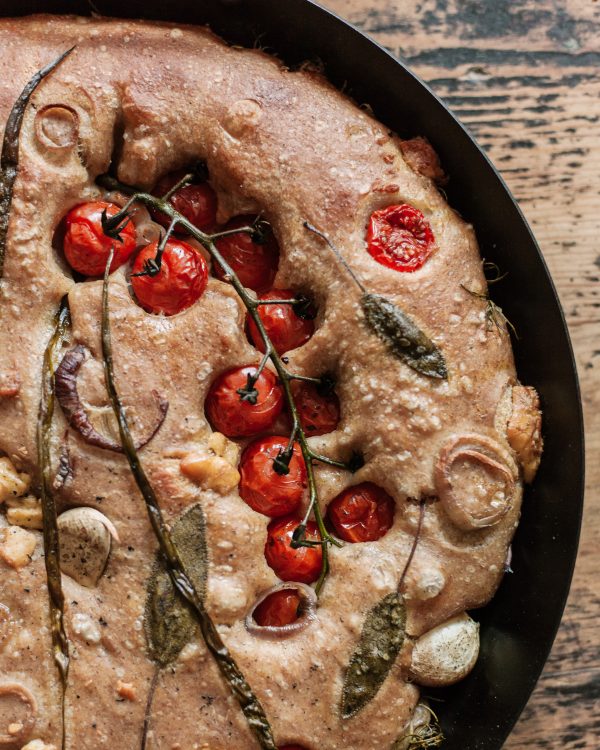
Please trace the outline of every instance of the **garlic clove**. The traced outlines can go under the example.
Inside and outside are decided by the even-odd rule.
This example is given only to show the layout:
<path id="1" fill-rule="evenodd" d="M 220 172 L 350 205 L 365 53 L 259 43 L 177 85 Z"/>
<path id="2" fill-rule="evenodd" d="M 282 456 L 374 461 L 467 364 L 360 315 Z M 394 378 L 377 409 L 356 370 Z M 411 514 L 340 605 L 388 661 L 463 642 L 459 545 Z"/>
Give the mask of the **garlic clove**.
<path id="1" fill-rule="evenodd" d="M 450 685 L 461 680 L 471 671 L 477 660 L 479 652 L 479 624 L 472 620 L 465 612 L 437 626 L 420 637 L 414 645 L 410 670 L 411 675 L 418 684 L 433 687 Z"/>
<path id="2" fill-rule="evenodd" d="M 119 541 L 116 529 L 110 520 L 96 509 L 86 507 L 72 508 L 58 516 L 58 525 L 60 540 L 60 556 L 61 570 L 82 585 L 88 587 L 94 587 L 102 576 L 109 558 L 111 547 L 111 539 Z"/>

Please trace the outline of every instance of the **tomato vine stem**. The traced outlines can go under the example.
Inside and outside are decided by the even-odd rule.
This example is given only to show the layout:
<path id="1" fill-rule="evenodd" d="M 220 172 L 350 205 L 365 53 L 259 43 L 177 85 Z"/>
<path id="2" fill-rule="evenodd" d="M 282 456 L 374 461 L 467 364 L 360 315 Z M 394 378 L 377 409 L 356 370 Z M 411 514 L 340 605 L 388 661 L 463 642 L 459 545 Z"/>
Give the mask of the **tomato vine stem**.
<path id="1" fill-rule="evenodd" d="M 265 353 L 255 372 L 249 376 L 245 387 L 238 390 L 241 399 L 255 404 L 258 394 L 254 386 L 261 372 L 270 360 L 280 380 L 292 420 L 292 425 L 288 448 L 274 460 L 274 470 L 284 474 L 291 454 L 290 447 L 297 440 L 306 466 L 309 497 L 304 517 L 294 533 L 291 544 L 292 548 L 320 545 L 322 550 L 321 572 L 314 591 L 319 595 L 329 572 L 329 546 L 343 547 L 342 543 L 330 534 L 326 527 L 319 500 L 314 468 L 314 461 L 337 467 L 352 470 L 352 465 L 320 455 L 311 449 L 300 419 L 290 383 L 295 379 L 321 383 L 319 379 L 299 376 L 289 371 L 270 340 L 258 311 L 264 301 L 256 299 L 243 285 L 235 272 L 223 257 L 215 243 L 221 237 L 244 233 L 253 235 L 264 230 L 262 218 L 253 224 L 214 234 L 208 234 L 200 230 L 175 209 L 168 201 L 172 191 L 161 198 L 122 184 L 108 174 L 97 179 L 99 185 L 109 190 L 117 190 L 131 196 L 121 211 L 102 222 L 105 232 L 110 236 L 128 215 L 128 209 L 134 202 L 139 202 L 168 216 L 171 221 L 167 235 L 178 225 L 200 243 L 222 270 L 226 282 L 232 285 L 258 330 L 264 345 Z M 319 531 L 320 541 L 316 542 L 306 539 L 306 526 L 312 513 Z M 286 304 L 298 304 L 304 300 L 284 300 Z M 160 271 L 160 258 L 157 253 L 154 263 Z M 191 178 L 189 174 L 178 185 L 179 187 Z M 268 300 L 273 305 L 276 300 Z"/>

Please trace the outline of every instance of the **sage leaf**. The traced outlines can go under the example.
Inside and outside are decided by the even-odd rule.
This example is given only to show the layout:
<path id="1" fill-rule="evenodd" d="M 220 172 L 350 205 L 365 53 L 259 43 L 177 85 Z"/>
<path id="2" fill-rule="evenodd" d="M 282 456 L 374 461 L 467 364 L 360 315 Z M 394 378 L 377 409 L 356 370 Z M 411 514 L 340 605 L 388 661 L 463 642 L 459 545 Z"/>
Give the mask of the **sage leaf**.
<path id="1" fill-rule="evenodd" d="M 41 381 L 41 390 L 37 422 L 36 437 L 37 458 L 41 476 L 40 490 L 42 513 L 44 558 L 49 599 L 50 621 L 53 657 L 59 673 L 61 683 L 60 704 L 61 709 L 62 735 L 61 747 L 65 747 L 66 735 L 65 693 L 66 693 L 70 660 L 69 642 L 64 625 L 64 595 L 62 587 L 60 556 L 60 545 L 57 509 L 52 487 L 53 479 L 52 472 L 51 449 L 52 428 L 55 403 L 54 379 L 55 357 L 67 339 L 70 326 L 70 314 L 66 295 L 61 301 L 54 323 L 54 329 L 44 351 Z"/>
<path id="2" fill-rule="evenodd" d="M 28 103 L 33 93 L 44 78 L 50 73 L 73 51 L 74 47 L 72 47 L 46 66 L 39 70 L 28 82 L 15 102 L 8 117 L 5 128 L 0 159 L 0 280 L 3 275 L 5 253 L 14 184 L 18 173 L 19 138 L 24 115 Z"/>
<path id="3" fill-rule="evenodd" d="M 447 379 L 447 370 L 444 358 L 440 350 L 425 334 L 406 313 L 384 296 L 372 293 L 364 293 L 361 298 L 361 305 L 364 313 L 367 326 L 386 344 L 393 355 L 421 374 L 434 378 Z"/>
<path id="4" fill-rule="evenodd" d="M 205 644 L 243 712 L 249 726 L 262 750 L 277 750 L 273 733 L 263 707 L 221 637 L 207 610 L 203 599 L 195 588 L 192 577 L 188 575 L 170 530 L 165 522 L 156 493 L 145 472 L 130 431 L 128 421 L 115 383 L 109 303 L 109 271 L 113 256 L 112 249 L 108 257 L 103 280 L 102 301 L 101 339 L 106 388 L 113 411 L 118 423 L 121 442 L 132 474 L 145 503 L 148 516 L 165 561 L 170 578 L 179 595 L 188 603 L 200 628 Z"/>
<path id="5" fill-rule="evenodd" d="M 397 592 L 392 592 L 375 604 L 367 614 L 362 630 L 360 640 L 351 658 L 345 674 L 342 693 L 341 710 L 343 719 L 350 718 L 360 711 L 377 693 L 392 667 L 402 647 L 405 638 L 406 610 L 402 596 Z"/>
<path id="6" fill-rule="evenodd" d="M 159 552 L 148 584 L 144 623 L 146 638 L 151 658 L 163 668 L 174 661 L 193 635 L 196 628 L 196 619 L 189 605 L 175 589 L 163 557 Z M 172 529 L 172 538 L 187 573 L 199 596 L 203 599 L 206 591 L 207 565 L 207 555 L 204 514 L 201 505 L 197 504 L 193 506 L 177 520 Z"/>

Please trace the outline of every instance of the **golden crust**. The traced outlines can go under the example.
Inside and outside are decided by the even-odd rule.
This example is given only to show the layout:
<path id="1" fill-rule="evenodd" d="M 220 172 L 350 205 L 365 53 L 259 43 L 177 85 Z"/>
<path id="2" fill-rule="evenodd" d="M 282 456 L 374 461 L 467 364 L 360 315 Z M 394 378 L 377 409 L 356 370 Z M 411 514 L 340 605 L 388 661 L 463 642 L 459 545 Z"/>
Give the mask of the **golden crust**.
<path id="1" fill-rule="evenodd" d="M 120 180 L 149 188 L 162 174 L 204 158 L 219 198 L 219 219 L 260 210 L 272 224 L 283 252 L 276 287 L 311 289 L 323 311 L 311 342 L 290 354 L 290 368 L 309 375 L 336 371 L 343 416 L 338 431 L 312 440 L 319 450 L 335 455 L 360 446 L 367 463 L 355 476 L 322 466 L 318 471 L 324 504 L 345 485 L 370 480 L 382 485 L 398 502 L 394 526 L 379 543 L 348 545 L 332 552 L 331 571 L 319 607 L 317 622 L 290 641 L 257 640 L 244 627 L 244 615 L 260 593 L 277 582 L 262 553 L 267 521 L 242 502 L 236 491 L 222 494 L 200 489 L 180 472 L 180 456 L 208 446 L 210 435 L 202 405 L 212 378 L 228 367 L 257 360 L 243 333 L 243 313 L 229 286 L 212 278 L 203 299 L 183 314 L 167 319 L 150 316 L 133 303 L 122 270 L 113 275 L 110 298 L 117 377 L 123 400 L 136 416 L 136 430 L 145 435 L 156 419 L 152 387 L 169 398 L 169 414 L 157 437 L 143 450 L 143 461 L 169 519 L 200 499 L 206 515 L 210 566 L 207 607 L 265 708 L 279 744 L 294 742 L 314 748 L 388 749 L 408 720 L 418 698 L 417 688 L 406 682 L 409 642 L 375 699 L 356 717 L 342 722 L 338 711 L 343 670 L 356 644 L 367 609 L 397 586 L 418 522 L 417 508 L 406 499 L 435 494 L 434 470 L 439 453 L 452 435 L 476 433 L 512 452 L 505 435 L 495 429 L 494 416 L 503 391 L 516 379 L 508 334 L 486 328 L 485 304 L 462 289 L 486 289 L 474 232 L 446 203 L 429 179 L 413 172 L 387 130 L 313 73 L 291 72 L 261 52 L 228 47 L 204 29 L 138 22 L 40 16 L 0 22 L 0 116 L 3 121 L 30 75 L 75 42 L 78 48 L 36 92 L 24 120 L 1 303 L 0 349 L 10 370 L 0 376 L 20 385 L 0 395 L 0 451 L 36 475 L 35 430 L 43 349 L 61 296 L 69 294 L 74 340 L 92 352 L 81 371 L 80 388 L 89 402 L 104 406 L 99 341 L 100 283 L 74 284 L 53 247 L 54 230 L 69 207 L 101 195 L 94 182 L 117 153 Z M 96 588 L 87 589 L 64 576 L 67 632 L 75 648 L 67 695 L 68 748 L 137 747 L 154 667 L 147 657 L 142 627 L 145 588 L 156 547 L 142 503 L 123 458 L 89 446 L 70 435 L 72 476 L 57 493 L 61 508 L 84 504 L 99 509 L 116 525 L 120 539 Z M 463 610 L 485 604 L 496 590 L 520 511 L 521 485 L 516 480 L 511 505 L 492 527 L 467 531 L 455 526 L 438 501 L 427 505 L 421 541 L 405 583 L 409 633 L 415 637 Z M 201 641 L 195 641 L 158 681 L 152 725 L 152 747 L 252 748 L 257 745 Z M 60 746 L 56 675 L 50 656 L 46 601 L 21 597 L 26 575 L 41 587 L 44 568 L 38 551 L 29 567 L 14 573 L 3 568 L 2 604 L 29 628 L 31 639 L 25 651 L 13 636 L 0 647 L 1 678 L 22 683 L 35 694 L 39 707 L 36 731 L 45 742 Z M 389 357 L 383 344 L 362 327 L 358 298 L 321 241 L 302 227 L 306 220 L 328 234 L 370 290 L 394 298 L 443 351 L 449 370 L 448 381 L 432 382 Z M 421 271 L 400 275 L 373 262 L 364 251 L 364 229 L 371 211 L 394 202 L 408 202 L 423 211 L 436 236 L 436 251 Z M 67 426 L 58 413 L 55 431 L 55 455 Z M 438 590 L 423 583 L 433 572 Z M 126 684 L 128 700 L 116 700 Z"/>

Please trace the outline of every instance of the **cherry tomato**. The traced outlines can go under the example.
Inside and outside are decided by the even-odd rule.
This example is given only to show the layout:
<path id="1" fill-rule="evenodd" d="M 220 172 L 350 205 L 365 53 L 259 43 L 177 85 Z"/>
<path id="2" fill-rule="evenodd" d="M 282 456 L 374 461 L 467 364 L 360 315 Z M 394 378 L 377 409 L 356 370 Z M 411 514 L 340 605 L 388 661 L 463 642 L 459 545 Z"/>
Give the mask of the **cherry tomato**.
<path id="1" fill-rule="evenodd" d="M 300 594 L 295 589 L 282 589 L 271 594 L 262 601 L 253 612 L 253 618 L 259 626 L 284 626 L 295 622 L 299 616 L 299 608 L 302 602 Z"/>
<path id="2" fill-rule="evenodd" d="M 281 580 L 300 582 L 309 584 L 317 580 L 321 572 L 322 558 L 322 551 L 321 546 L 291 548 L 291 542 L 293 533 L 301 521 L 296 516 L 289 516 L 271 521 L 267 529 L 267 540 L 265 546 L 265 555 L 267 563 Z M 319 541 L 320 537 L 317 526 L 314 522 L 308 522 L 306 529 L 306 540 Z"/>
<path id="3" fill-rule="evenodd" d="M 248 233 L 241 233 L 221 238 L 216 241 L 216 246 L 238 277 L 244 286 L 258 292 L 263 292 L 271 287 L 277 271 L 279 259 L 279 248 L 274 235 L 270 231 L 260 243 L 253 240 Z M 251 225 L 255 220 L 256 216 L 240 216 L 228 221 L 223 231 Z M 216 261 L 213 265 L 215 274 L 218 278 L 223 279 L 224 273 Z"/>
<path id="4" fill-rule="evenodd" d="M 403 204 L 390 206 L 376 211 L 371 215 L 367 232 L 367 248 L 370 255 L 379 263 L 397 271 L 411 272 L 420 268 L 433 252 L 435 240 L 430 226 L 421 211 L 410 205 Z"/>
<path id="5" fill-rule="evenodd" d="M 381 488 L 370 482 L 365 482 L 346 489 L 334 498 L 329 505 L 327 513 L 337 535 L 346 542 L 360 542 L 375 541 L 383 537 L 392 526 L 395 509 L 395 504 L 392 498 Z"/>
<path id="6" fill-rule="evenodd" d="M 210 185 L 205 183 L 190 183 L 176 190 L 170 198 L 169 203 L 191 223 L 199 229 L 206 232 L 213 230 L 216 224 L 217 202 L 216 194 Z M 180 170 L 162 177 L 151 193 L 158 197 L 162 197 L 178 182 L 186 175 L 186 170 Z M 167 228 L 171 220 L 167 215 L 159 211 L 153 211 L 153 218 Z M 176 232 L 185 234 L 185 230 L 178 226 Z"/>
<path id="7" fill-rule="evenodd" d="M 285 304 L 259 305 L 258 313 L 268 336 L 271 340 L 276 351 L 281 354 L 301 346 L 309 340 L 314 331 L 314 323 L 312 319 L 300 317 L 291 305 Z M 247 324 L 249 339 L 261 352 L 265 351 L 264 343 L 257 327 L 253 320 L 248 315 Z M 258 296 L 260 300 L 279 299 L 294 299 L 294 293 L 288 290 L 273 289 Z"/>
<path id="8" fill-rule="evenodd" d="M 93 201 L 78 205 L 69 211 L 65 219 L 65 234 L 63 247 L 67 262 L 77 272 L 86 276 L 100 276 L 104 274 L 111 248 L 114 248 L 114 257 L 110 268 L 111 272 L 126 262 L 136 248 L 136 231 L 133 223 L 130 219 L 120 231 L 121 241 L 109 237 L 103 233 L 101 218 L 104 209 L 108 218 L 115 216 L 121 209 L 118 205 L 102 201 Z"/>
<path id="9" fill-rule="evenodd" d="M 337 428 L 340 418 L 340 410 L 339 399 L 333 390 L 322 392 L 316 384 L 304 381 L 292 381 L 292 392 L 301 424 L 307 436 L 319 436 L 333 431 Z"/>
<path id="10" fill-rule="evenodd" d="M 249 444 L 243 452 L 239 469 L 241 477 L 239 488 L 240 495 L 248 505 L 256 511 L 273 518 L 289 514 L 296 511 L 302 499 L 307 479 L 306 469 L 299 444 L 295 443 L 289 465 L 289 474 L 279 474 L 274 469 L 273 460 L 288 447 L 288 438 L 275 436 L 260 439 Z"/>
<path id="11" fill-rule="evenodd" d="M 188 308 L 201 297 L 206 287 L 208 278 L 208 267 L 202 255 L 192 246 L 180 240 L 169 239 L 166 244 L 159 273 L 155 276 L 135 276 L 145 270 L 145 263 L 156 258 L 158 243 L 154 242 L 142 249 L 136 258 L 133 267 L 131 282 L 136 297 L 142 307 L 149 312 L 172 315 Z"/>
<path id="12" fill-rule="evenodd" d="M 254 436 L 270 428 L 281 412 L 284 401 L 283 390 L 274 374 L 270 370 L 264 369 L 253 386 L 257 393 L 255 404 L 243 399 L 237 390 L 246 388 L 248 375 L 253 375 L 256 371 L 256 365 L 249 365 L 231 369 L 221 374 L 212 384 L 206 400 L 206 412 L 209 420 L 214 428 L 229 437 L 245 437 Z"/>

